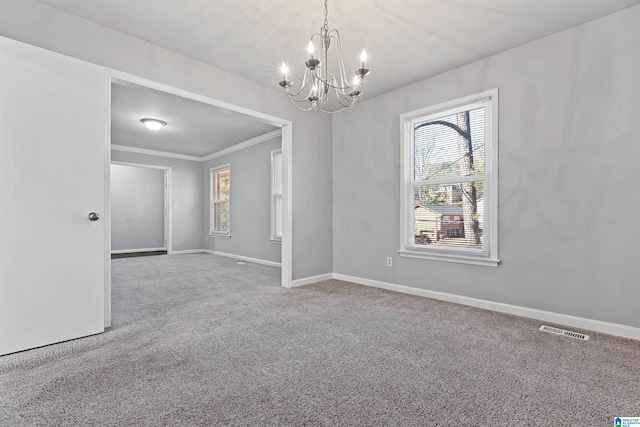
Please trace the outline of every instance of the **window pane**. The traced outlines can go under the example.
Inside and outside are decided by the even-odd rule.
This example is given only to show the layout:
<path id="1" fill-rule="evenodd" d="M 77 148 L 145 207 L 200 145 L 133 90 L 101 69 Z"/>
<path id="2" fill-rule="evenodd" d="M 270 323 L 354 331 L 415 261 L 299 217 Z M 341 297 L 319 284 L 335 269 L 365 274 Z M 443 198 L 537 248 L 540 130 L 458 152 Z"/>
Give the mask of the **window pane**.
<path id="1" fill-rule="evenodd" d="M 275 182 L 274 191 L 275 194 L 282 194 L 282 153 L 274 154 L 274 184 Z"/>
<path id="2" fill-rule="evenodd" d="M 214 204 L 214 230 L 212 231 L 221 232 L 219 231 L 228 232 L 229 230 L 229 202 L 219 202 Z"/>
<path id="3" fill-rule="evenodd" d="M 281 237 L 282 235 L 282 197 L 280 196 L 275 198 L 275 233 L 276 237 Z"/>
<path id="4" fill-rule="evenodd" d="M 434 185 L 414 186 L 413 196 L 414 200 L 414 244 L 419 245 L 427 245 L 437 247 L 449 247 L 483 249 L 484 245 L 484 198 L 487 185 L 481 181 L 476 181 L 449 185 Z"/>
<path id="5" fill-rule="evenodd" d="M 435 118 L 416 124 L 414 130 L 414 180 L 423 180 L 484 174 L 485 164 L 485 107 L 480 107 L 451 115 Z"/>
<path id="6" fill-rule="evenodd" d="M 227 200 L 229 197 L 229 170 L 225 169 L 220 171 L 214 172 L 214 180 L 215 186 L 214 200 Z"/>

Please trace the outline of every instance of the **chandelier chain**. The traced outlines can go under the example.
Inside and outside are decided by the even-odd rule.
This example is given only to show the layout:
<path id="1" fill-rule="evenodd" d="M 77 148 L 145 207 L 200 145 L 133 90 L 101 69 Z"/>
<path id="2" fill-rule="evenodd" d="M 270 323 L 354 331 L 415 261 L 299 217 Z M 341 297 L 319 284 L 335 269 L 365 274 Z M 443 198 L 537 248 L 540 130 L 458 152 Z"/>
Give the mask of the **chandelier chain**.
<path id="1" fill-rule="evenodd" d="M 328 0 L 325 0 L 324 4 L 325 8 L 324 13 L 324 27 L 323 27 L 326 33 L 327 32 L 329 31 L 328 22 Z"/>

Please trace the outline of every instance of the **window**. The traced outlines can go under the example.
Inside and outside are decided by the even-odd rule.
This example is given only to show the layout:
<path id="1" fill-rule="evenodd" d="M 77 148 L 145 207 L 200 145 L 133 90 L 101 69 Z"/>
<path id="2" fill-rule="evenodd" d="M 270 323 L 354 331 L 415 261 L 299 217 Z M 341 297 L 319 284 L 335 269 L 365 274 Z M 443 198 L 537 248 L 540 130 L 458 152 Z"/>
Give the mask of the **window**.
<path id="1" fill-rule="evenodd" d="M 230 233 L 230 166 L 226 165 L 221 167 L 210 170 L 211 179 L 210 216 L 210 234 L 217 235 L 224 235 L 228 236 Z"/>
<path id="2" fill-rule="evenodd" d="M 271 151 L 272 177 L 272 186 L 271 215 L 272 219 L 271 224 L 271 238 L 274 240 L 282 240 L 282 173 L 282 149 Z"/>
<path id="3" fill-rule="evenodd" d="M 400 256 L 494 266 L 499 264 L 497 249 L 497 118 L 498 90 L 490 91 L 401 115 L 402 143 L 401 239 Z M 441 223 L 433 220 L 442 217 Z M 433 237 L 424 238 L 425 234 Z"/>

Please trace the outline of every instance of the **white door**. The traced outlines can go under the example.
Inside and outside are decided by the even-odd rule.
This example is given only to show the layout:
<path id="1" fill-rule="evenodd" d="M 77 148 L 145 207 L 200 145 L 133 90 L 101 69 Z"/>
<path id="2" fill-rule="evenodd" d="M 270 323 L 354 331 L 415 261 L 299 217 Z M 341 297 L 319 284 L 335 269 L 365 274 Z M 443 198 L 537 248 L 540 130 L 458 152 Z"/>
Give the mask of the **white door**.
<path id="1" fill-rule="evenodd" d="M 106 72 L 101 67 L 4 38 L 0 37 L 0 355 L 103 332 L 104 328 L 104 314 L 105 270 L 108 265 L 105 252 L 105 213 L 106 123 Z M 97 212 L 102 218 L 91 222 L 88 217 L 90 212 Z"/>

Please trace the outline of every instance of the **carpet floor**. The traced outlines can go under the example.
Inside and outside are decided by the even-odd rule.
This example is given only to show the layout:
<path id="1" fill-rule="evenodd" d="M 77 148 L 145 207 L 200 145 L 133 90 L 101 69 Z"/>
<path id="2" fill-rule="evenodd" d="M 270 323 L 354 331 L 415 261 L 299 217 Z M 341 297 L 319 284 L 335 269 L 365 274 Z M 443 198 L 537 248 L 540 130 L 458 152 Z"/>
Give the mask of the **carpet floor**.
<path id="1" fill-rule="evenodd" d="M 329 281 L 294 289 L 280 288 L 279 269 L 252 264 L 238 264 L 232 260 L 204 254 L 113 259 L 113 327 L 99 335 L 0 357 L 0 426 L 221 426 L 553 426 L 612 426 L 615 416 L 640 416 L 640 342 L 593 333 L 587 342 L 537 331 L 538 321 L 337 281 Z"/>

